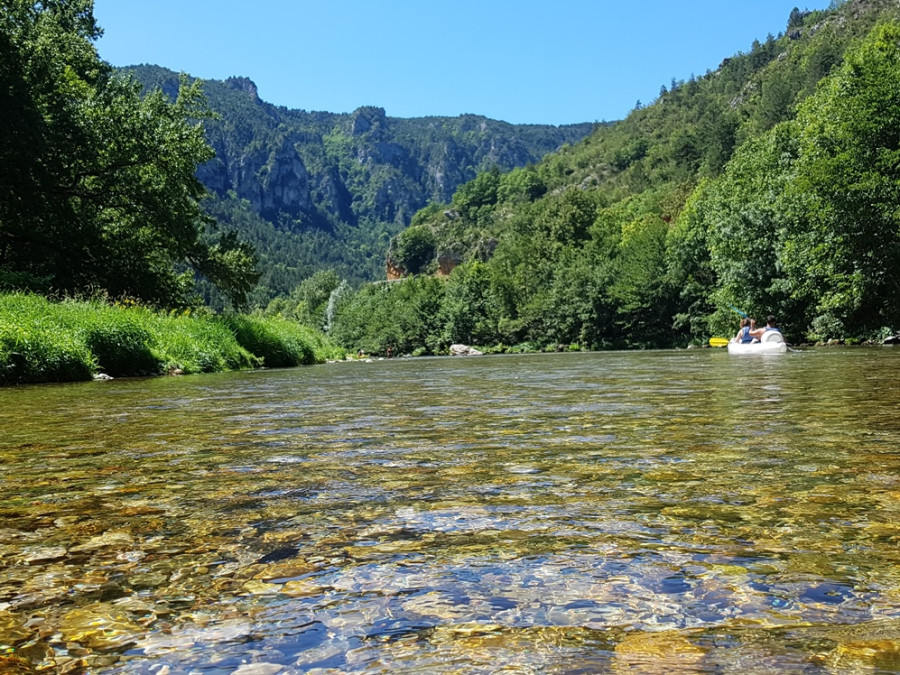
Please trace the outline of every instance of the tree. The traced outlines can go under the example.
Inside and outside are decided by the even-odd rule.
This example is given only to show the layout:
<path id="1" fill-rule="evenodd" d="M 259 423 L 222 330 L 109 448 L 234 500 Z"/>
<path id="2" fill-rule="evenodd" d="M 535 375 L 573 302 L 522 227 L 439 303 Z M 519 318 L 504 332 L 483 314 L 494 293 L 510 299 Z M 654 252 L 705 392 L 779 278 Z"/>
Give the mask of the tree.
<path id="1" fill-rule="evenodd" d="M 253 250 L 229 234 L 204 239 L 203 232 L 215 229 L 215 222 L 204 214 L 199 201 L 207 194 L 195 174 L 198 165 L 214 157 L 199 120 L 209 114 L 198 83 L 188 86 L 185 79 L 174 103 L 157 90 L 142 98 L 140 84 L 117 76 L 100 60 L 92 43 L 101 33 L 94 20 L 92 0 L 0 0 L 0 106 L 5 111 L 4 130 L 0 144 L 0 271 L 44 283 L 57 291 L 80 292 L 103 290 L 114 296 L 125 294 L 165 306 L 185 303 L 192 291 L 194 274 L 207 276 L 240 305 L 258 277 Z"/>
<path id="2" fill-rule="evenodd" d="M 448 342 L 485 345 L 498 340 L 499 306 L 492 291 L 491 274 L 489 266 L 477 260 L 455 267 L 449 278 L 446 288 L 442 309 L 445 319 L 445 330 Z"/>
<path id="3" fill-rule="evenodd" d="M 802 12 L 798 7 L 794 7 L 791 12 L 788 19 L 787 28 L 788 31 L 795 28 L 802 27 L 804 17 L 809 13 L 807 12 Z"/>
<path id="4" fill-rule="evenodd" d="M 289 299 L 277 298 L 269 303 L 266 314 L 279 314 L 314 328 L 323 330 L 327 319 L 326 315 L 328 304 L 335 290 L 341 285 L 342 279 L 334 270 L 320 270 L 304 280 L 291 291 Z"/>
<path id="5" fill-rule="evenodd" d="M 735 316 L 728 306 L 733 305 L 758 317 L 773 313 L 781 317 L 784 329 L 793 330 L 794 322 L 803 323 L 805 302 L 800 298 L 785 271 L 783 261 L 785 250 L 791 245 L 788 227 L 796 204 L 789 189 L 793 164 L 797 155 L 795 122 L 784 122 L 765 134 L 742 145 L 726 168 L 725 175 L 705 186 L 699 199 L 692 201 L 689 219 L 699 218 L 706 231 L 704 239 L 709 249 L 709 267 L 703 262 L 697 271 L 707 276 L 711 271 L 717 285 L 714 291 L 710 288 L 713 304 L 721 313 L 713 319 L 713 328 L 720 331 L 733 329 Z"/>
<path id="6" fill-rule="evenodd" d="M 501 177 L 497 191 L 498 200 L 505 202 L 530 202 L 542 196 L 546 191 L 546 187 L 541 180 L 538 174 L 532 167 L 522 169 L 515 169 Z"/>
<path id="7" fill-rule="evenodd" d="M 392 240 L 388 255 L 390 259 L 407 273 L 413 275 L 423 272 L 425 268 L 434 258 L 436 250 L 436 242 L 434 234 L 427 225 L 417 225 L 404 230 Z"/>
<path id="8" fill-rule="evenodd" d="M 494 167 L 489 170 L 479 174 L 476 178 L 462 185 L 454 195 L 451 203 L 463 216 L 467 220 L 472 223 L 477 223 L 489 214 L 498 201 L 498 190 L 500 186 L 500 174 L 498 168 Z"/>
<path id="9" fill-rule="evenodd" d="M 361 349 L 368 353 L 387 355 L 399 355 L 409 353 L 435 353 L 446 345 L 442 336 L 442 318 L 441 305 L 443 301 L 445 281 L 434 277 L 420 276 L 395 282 L 370 284 L 343 301 L 336 314 L 330 335 L 340 344 L 352 350 Z"/>
<path id="10" fill-rule="evenodd" d="M 712 267 L 707 237 L 708 228 L 701 209 L 705 202 L 711 184 L 708 180 L 700 183 L 687 200 L 672 228 L 668 230 L 666 243 L 667 285 L 678 290 L 680 312 L 676 311 L 673 322 L 675 330 L 684 330 L 689 339 L 705 341 L 705 337 L 709 334 L 708 317 L 714 313 L 715 309 L 710 300 L 711 291 L 717 287 L 717 278 Z"/>
<path id="11" fill-rule="evenodd" d="M 896 281 L 900 262 L 900 106 L 900 25 L 895 23 L 878 26 L 860 46 L 847 54 L 844 66 L 799 108 L 799 154 L 792 194 L 804 205 L 792 233 L 794 242 L 786 257 L 786 265 L 797 286 L 807 295 L 817 296 L 816 313 L 830 322 L 834 319 L 855 330 L 873 330 L 900 325 L 900 282 Z"/>
<path id="12" fill-rule="evenodd" d="M 594 199 L 583 191 L 575 188 L 570 188 L 559 195 L 555 195 L 546 201 L 546 209 L 540 217 L 541 227 L 555 247 L 577 244 L 587 238 L 590 227 L 596 215 L 596 204 Z"/>

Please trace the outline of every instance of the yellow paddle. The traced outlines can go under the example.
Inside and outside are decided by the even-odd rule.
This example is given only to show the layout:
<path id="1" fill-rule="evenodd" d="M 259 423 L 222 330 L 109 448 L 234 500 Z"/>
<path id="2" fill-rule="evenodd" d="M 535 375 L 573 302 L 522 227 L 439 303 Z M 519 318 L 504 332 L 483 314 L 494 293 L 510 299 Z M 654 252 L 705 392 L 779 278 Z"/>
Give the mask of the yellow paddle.
<path id="1" fill-rule="evenodd" d="M 722 347 L 726 346 L 729 342 L 728 338 L 714 337 L 709 339 L 709 343 L 711 347 Z"/>

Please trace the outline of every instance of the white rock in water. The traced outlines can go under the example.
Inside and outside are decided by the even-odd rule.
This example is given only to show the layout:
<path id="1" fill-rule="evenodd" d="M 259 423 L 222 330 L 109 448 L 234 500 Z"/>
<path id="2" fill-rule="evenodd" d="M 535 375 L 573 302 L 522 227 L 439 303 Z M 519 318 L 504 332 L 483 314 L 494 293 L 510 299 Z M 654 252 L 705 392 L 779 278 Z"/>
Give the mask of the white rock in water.
<path id="1" fill-rule="evenodd" d="M 85 543 L 72 547 L 71 552 L 77 553 L 82 552 L 92 552 L 104 548 L 129 547 L 133 544 L 133 537 L 126 532 L 114 532 L 110 531 L 100 535 L 93 537 Z"/>
<path id="2" fill-rule="evenodd" d="M 242 665 L 231 673 L 234 675 L 275 675 L 283 670 L 283 666 L 278 664 L 264 663 L 256 663 Z"/>
<path id="3" fill-rule="evenodd" d="M 453 356 L 467 356 L 482 355 L 482 352 L 469 346 L 461 344 L 455 344 L 450 346 L 450 354 Z"/>

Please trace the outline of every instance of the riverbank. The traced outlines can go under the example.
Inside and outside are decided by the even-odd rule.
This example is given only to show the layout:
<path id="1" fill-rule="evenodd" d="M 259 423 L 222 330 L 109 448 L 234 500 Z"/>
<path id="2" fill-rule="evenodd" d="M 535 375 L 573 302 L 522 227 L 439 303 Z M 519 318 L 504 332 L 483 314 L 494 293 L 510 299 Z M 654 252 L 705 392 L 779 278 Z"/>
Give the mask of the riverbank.
<path id="1" fill-rule="evenodd" d="M 287 367 L 312 364 L 343 357 L 345 352 L 322 335 L 304 326 L 278 318 L 264 318 L 242 315 L 217 315 L 204 311 L 162 312 L 138 306 L 74 300 L 51 301 L 41 296 L 23 293 L 0 294 L 0 385 L 88 380 L 99 375 L 115 377 L 166 374 L 186 374 L 268 367 Z"/>

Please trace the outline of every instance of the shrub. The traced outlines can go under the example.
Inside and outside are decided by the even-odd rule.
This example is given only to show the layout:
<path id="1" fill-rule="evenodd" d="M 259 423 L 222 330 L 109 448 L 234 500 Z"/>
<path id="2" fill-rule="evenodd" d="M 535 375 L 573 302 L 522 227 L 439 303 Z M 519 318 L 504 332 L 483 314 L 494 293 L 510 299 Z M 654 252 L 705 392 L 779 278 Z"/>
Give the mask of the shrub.
<path id="1" fill-rule="evenodd" d="M 90 379 L 95 368 L 91 353 L 78 337 L 63 329 L 59 315 L 54 312 L 52 303 L 41 297 L 20 293 L 0 296 L 0 384 L 14 384 L 28 382 L 72 381 Z"/>
<path id="2" fill-rule="evenodd" d="M 186 374 L 242 369 L 261 366 L 294 366 L 344 358 L 345 352 L 313 329 L 279 318 L 260 318 L 237 315 L 218 317 L 209 313 L 164 313 L 137 306 L 112 306 L 98 300 L 90 301 L 68 300 L 56 302 L 28 293 L 0 294 L 0 384 L 59 381 L 88 380 L 99 370 L 118 377 L 179 370 Z"/>
<path id="3" fill-rule="evenodd" d="M 238 343 L 245 349 L 262 360 L 262 364 L 267 367 L 288 367 L 313 364 L 316 360 L 315 349 L 299 325 L 280 318 L 260 318 L 241 315 L 230 315 L 222 318 L 222 322 L 234 335 Z"/>
<path id="4" fill-rule="evenodd" d="M 154 337 L 150 327 L 156 317 L 148 310 L 137 307 L 120 308 L 107 306 L 98 302 L 78 303 L 69 301 L 62 305 L 69 310 L 76 332 L 80 333 L 85 345 L 93 355 L 98 369 L 116 377 L 158 373 L 163 365 L 153 350 Z"/>
<path id="5" fill-rule="evenodd" d="M 155 344 L 166 371 L 180 370 L 186 374 L 251 368 L 259 365 L 259 360 L 239 344 L 234 335 L 224 324 L 212 317 L 161 317 L 156 324 Z"/>

